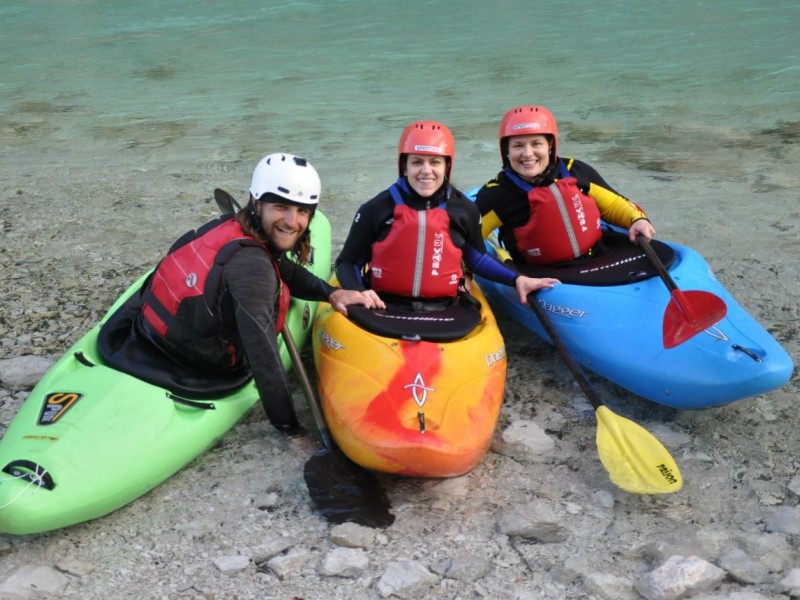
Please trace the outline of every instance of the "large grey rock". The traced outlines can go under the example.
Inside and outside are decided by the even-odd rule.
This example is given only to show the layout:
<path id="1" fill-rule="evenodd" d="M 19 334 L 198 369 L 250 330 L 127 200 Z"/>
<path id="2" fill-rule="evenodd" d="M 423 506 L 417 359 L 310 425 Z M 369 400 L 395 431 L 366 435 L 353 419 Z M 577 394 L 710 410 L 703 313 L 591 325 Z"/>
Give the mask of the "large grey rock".
<path id="1" fill-rule="evenodd" d="M 671 557 L 662 565 L 639 580 L 636 584 L 637 591 L 648 600 L 679 600 L 690 595 L 706 591 L 725 578 L 727 572 L 696 556 L 687 557 L 676 555 Z"/>
<path id="2" fill-rule="evenodd" d="M 17 569 L 4 581 L 0 585 L 0 598 L 40 598 L 58 595 L 66 588 L 70 581 L 67 576 L 50 567 L 35 565 L 23 565 Z"/>
<path id="3" fill-rule="evenodd" d="M 437 582 L 438 578 L 419 562 L 411 560 L 404 559 L 390 563 L 378 582 L 378 591 L 383 598 L 393 595 L 406 599 L 425 598 L 425 592 Z"/>
<path id="4" fill-rule="evenodd" d="M 18 390 L 28 390 L 32 389 L 54 363 L 54 359 L 38 356 L 21 356 L 8 359 L 0 360 L 0 384 L 7 389 Z"/>

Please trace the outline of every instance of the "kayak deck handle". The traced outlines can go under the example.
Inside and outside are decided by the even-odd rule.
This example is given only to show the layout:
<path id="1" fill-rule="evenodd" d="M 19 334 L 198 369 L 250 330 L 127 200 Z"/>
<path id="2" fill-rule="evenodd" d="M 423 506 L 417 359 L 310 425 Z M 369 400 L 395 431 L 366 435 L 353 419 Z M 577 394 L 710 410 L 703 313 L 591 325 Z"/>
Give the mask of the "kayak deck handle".
<path id="1" fill-rule="evenodd" d="M 55 484 L 49 472 L 43 467 L 29 460 L 15 460 L 8 463 L 2 470 L 4 472 L 14 477 L 31 483 L 41 488 L 49 490 L 54 490 Z"/>
<path id="2" fill-rule="evenodd" d="M 641 271 L 632 271 L 628 272 L 627 277 L 627 281 L 631 283 L 639 282 L 652 277 L 647 271 L 639 270 Z"/>
<path id="3" fill-rule="evenodd" d="M 74 358 L 79 362 L 85 366 L 89 367 L 93 367 L 96 365 L 86 358 L 83 352 L 78 351 L 74 353 Z"/>
<path id="4" fill-rule="evenodd" d="M 742 352 L 751 358 L 758 363 L 762 362 L 762 358 L 752 351 L 738 344 L 733 344 L 731 349 Z"/>
<path id="5" fill-rule="evenodd" d="M 214 404 L 210 402 L 204 402 L 196 401 L 180 397 L 171 393 L 167 392 L 167 397 L 171 400 L 177 404 L 183 405 L 195 408 L 206 410 L 215 410 L 216 408 Z"/>

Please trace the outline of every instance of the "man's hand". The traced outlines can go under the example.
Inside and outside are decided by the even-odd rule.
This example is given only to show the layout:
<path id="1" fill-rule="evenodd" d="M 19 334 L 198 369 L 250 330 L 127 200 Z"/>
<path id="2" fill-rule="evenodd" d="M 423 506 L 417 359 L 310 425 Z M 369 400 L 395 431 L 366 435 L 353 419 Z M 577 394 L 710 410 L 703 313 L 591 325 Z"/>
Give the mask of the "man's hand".
<path id="1" fill-rule="evenodd" d="M 329 300 L 334 310 L 346 316 L 347 312 L 346 306 L 351 305 L 362 305 L 369 309 L 385 309 L 386 305 L 373 290 L 366 290 L 362 291 L 354 290 L 337 289 L 329 295 Z"/>

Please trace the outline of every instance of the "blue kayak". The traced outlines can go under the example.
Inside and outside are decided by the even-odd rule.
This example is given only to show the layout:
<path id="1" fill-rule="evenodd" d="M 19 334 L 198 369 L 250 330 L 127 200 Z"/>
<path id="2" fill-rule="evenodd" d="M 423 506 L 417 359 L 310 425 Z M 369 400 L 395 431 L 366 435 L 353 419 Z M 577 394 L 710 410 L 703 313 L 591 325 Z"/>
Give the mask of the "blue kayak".
<path id="1" fill-rule="evenodd" d="M 537 293 L 538 302 L 546 310 L 555 329 L 576 361 L 590 370 L 637 395 L 659 404 L 682 409 L 700 409 L 723 405 L 777 389 L 788 382 L 794 367 L 792 359 L 776 340 L 739 304 L 714 276 L 708 263 L 692 248 L 668 242 L 652 242 L 680 290 L 698 290 L 716 295 L 727 306 L 727 314 L 720 321 L 673 347 L 665 347 L 662 325 L 672 297 L 667 285 L 652 267 L 644 251 L 629 242 L 626 236 L 614 228 L 607 227 L 604 236 L 605 251 L 598 256 L 567 267 L 517 267 L 528 275 L 556 277 L 564 283 Z M 519 302 L 516 290 L 478 277 L 480 285 L 492 304 L 545 340 L 550 340 L 532 310 Z M 508 257 L 493 238 L 486 242 L 490 254 Z"/>

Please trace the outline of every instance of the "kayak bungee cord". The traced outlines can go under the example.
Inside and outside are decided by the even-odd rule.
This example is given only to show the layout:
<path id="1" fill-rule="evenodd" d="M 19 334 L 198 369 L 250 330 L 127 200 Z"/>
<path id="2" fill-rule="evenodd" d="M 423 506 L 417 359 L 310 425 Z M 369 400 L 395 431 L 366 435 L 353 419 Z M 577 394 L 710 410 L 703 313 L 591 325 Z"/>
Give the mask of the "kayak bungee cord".
<path id="1" fill-rule="evenodd" d="M 46 482 L 44 477 L 48 472 L 44 471 L 40 473 L 38 472 L 28 475 L 29 474 L 16 473 L 11 475 L 16 479 L 24 479 L 28 481 L 28 485 L 24 487 L 13 497 L 4 504 L 0 506 L 0 510 L 4 509 L 12 505 L 18 501 L 26 491 L 27 491 L 33 486 L 42 487 L 46 487 Z"/>

